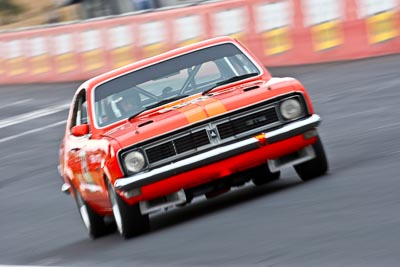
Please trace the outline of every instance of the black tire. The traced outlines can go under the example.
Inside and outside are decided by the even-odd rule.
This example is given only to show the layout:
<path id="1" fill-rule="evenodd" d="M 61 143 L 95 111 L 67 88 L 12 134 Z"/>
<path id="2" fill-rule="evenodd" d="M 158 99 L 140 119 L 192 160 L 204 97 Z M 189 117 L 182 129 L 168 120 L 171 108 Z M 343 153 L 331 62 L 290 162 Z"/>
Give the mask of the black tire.
<path id="1" fill-rule="evenodd" d="M 299 176 L 303 181 L 308 181 L 323 175 L 328 171 L 328 164 L 325 152 L 323 146 L 323 145 L 319 137 L 318 136 L 317 142 L 312 145 L 313 148 L 316 155 L 317 156 L 313 159 L 304 163 L 300 164 L 294 166 L 295 170 Z"/>
<path id="2" fill-rule="evenodd" d="M 101 237 L 112 232 L 112 226 L 107 225 L 104 220 L 104 217 L 97 214 L 86 202 L 78 191 L 74 187 L 75 195 L 75 199 L 78 209 L 81 218 L 90 237 L 94 239 Z"/>
<path id="3" fill-rule="evenodd" d="M 265 184 L 279 179 L 280 177 L 280 171 L 276 172 L 271 172 L 268 166 L 269 165 L 262 165 L 257 167 L 250 170 L 249 174 L 252 179 L 252 181 L 255 185 L 260 186 Z"/>
<path id="4" fill-rule="evenodd" d="M 129 205 L 123 201 L 110 184 L 108 184 L 108 188 L 109 196 L 113 211 L 115 222 L 117 226 L 118 231 L 122 237 L 126 238 L 125 239 L 142 234 L 150 230 L 150 223 L 148 215 L 142 215 L 138 204 L 133 205 Z"/>

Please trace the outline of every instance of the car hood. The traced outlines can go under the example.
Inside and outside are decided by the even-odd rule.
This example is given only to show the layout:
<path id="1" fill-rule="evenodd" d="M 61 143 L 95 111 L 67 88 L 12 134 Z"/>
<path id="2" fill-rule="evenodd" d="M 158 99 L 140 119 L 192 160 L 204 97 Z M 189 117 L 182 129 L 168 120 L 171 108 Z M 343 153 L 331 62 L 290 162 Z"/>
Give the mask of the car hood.
<path id="1" fill-rule="evenodd" d="M 263 101 L 269 98 L 280 95 L 284 92 L 288 93 L 287 86 L 294 80 L 287 78 L 273 78 L 267 82 L 262 81 L 250 82 L 223 90 L 219 90 L 211 94 L 203 96 L 200 94 L 170 103 L 159 108 L 148 111 L 103 134 L 103 135 L 116 140 L 122 148 L 128 147 L 148 140 L 161 135 L 169 133 L 194 123 L 199 122 L 224 113 Z"/>

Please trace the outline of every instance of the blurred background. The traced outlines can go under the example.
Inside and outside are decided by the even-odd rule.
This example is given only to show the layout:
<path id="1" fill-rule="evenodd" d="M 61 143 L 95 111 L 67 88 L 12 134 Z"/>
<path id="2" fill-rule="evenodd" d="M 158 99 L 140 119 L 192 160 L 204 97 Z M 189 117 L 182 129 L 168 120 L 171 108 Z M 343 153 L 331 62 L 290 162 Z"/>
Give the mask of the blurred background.
<path id="1" fill-rule="evenodd" d="M 10 84 L 24 82 L 58 82 L 84 80 L 109 70 L 182 46 L 217 36 L 227 35 L 242 41 L 267 67 L 294 65 L 349 60 L 398 53 L 400 52 L 400 25 L 399 0 L 252 0 L 206 1 L 182 0 L 44 0 L 40 1 L 20 0 L 0 0 L 0 84 Z"/>
<path id="2" fill-rule="evenodd" d="M 400 110 L 400 0 L 254 0 L 206 1 L 176 0 L 88 0 L 76 1 L 42 0 L 0 0 L 0 264 L 46 266 L 183 266 L 334 266 L 361 266 L 392 267 L 400 264 L 399 214 Z M 94 241 L 88 238 L 73 200 L 60 192 L 62 181 L 57 171 L 59 147 L 72 97 L 82 81 L 111 69 L 181 46 L 220 35 L 229 35 L 245 43 L 276 77 L 293 77 L 301 81 L 308 90 L 316 112 L 323 120 L 319 129 L 330 164 L 329 174 L 315 181 L 302 183 L 292 169 L 283 170 L 281 180 L 257 188 L 250 184 L 210 201 L 200 199 L 189 206 L 154 215 L 151 219 L 151 233 L 124 242 L 116 233 Z"/>
<path id="3" fill-rule="evenodd" d="M 112 1 L 106 0 L 43 0 L 39 1 L 23 0 L 0 0 L 0 30 L 34 26 L 46 24 L 72 21 L 106 16 L 123 14 L 131 12 L 174 7 L 185 5 L 195 4 L 205 1 L 193 0 L 116 0 Z"/>

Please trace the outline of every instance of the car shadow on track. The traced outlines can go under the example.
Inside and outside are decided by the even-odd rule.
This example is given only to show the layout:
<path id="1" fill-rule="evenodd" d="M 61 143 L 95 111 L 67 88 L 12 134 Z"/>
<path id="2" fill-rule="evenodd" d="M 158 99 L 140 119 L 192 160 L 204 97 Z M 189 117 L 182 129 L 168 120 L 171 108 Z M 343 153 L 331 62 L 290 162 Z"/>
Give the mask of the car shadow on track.
<path id="1" fill-rule="evenodd" d="M 179 208 L 175 208 L 168 211 L 155 214 L 151 216 L 151 231 L 147 234 L 149 234 L 168 229 L 168 228 L 177 226 L 180 224 L 195 220 L 201 217 L 210 215 L 221 210 L 225 210 L 240 205 L 248 204 L 248 202 L 256 200 L 263 197 L 267 197 L 285 190 L 287 190 L 305 184 L 300 179 L 296 178 L 289 179 L 283 178 L 283 179 L 266 184 L 262 186 L 255 186 L 251 183 L 248 183 L 243 187 L 236 188 L 227 193 L 208 200 L 202 197 L 195 199 L 195 201 L 187 206 Z"/>
<path id="2" fill-rule="evenodd" d="M 219 211 L 226 210 L 237 207 L 240 205 L 246 205 L 253 201 L 263 198 L 267 199 L 278 193 L 286 192 L 299 187 L 306 186 L 319 181 L 320 179 L 306 182 L 302 182 L 298 177 L 288 176 L 277 181 L 261 186 L 255 186 L 249 183 L 242 187 L 235 189 L 230 192 L 208 200 L 201 197 L 190 205 L 180 208 L 175 208 L 168 211 L 157 213 L 151 216 L 151 231 L 142 235 L 126 240 L 127 242 L 123 242 L 122 238 L 116 233 L 105 236 L 94 241 L 83 235 L 81 240 L 75 242 L 54 247 L 50 250 L 45 249 L 37 254 L 22 258 L 18 264 L 39 264 L 51 260 L 53 265 L 69 265 L 74 262 L 91 261 L 94 259 L 105 257 L 103 254 L 107 251 L 111 253 L 116 250 L 125 249 L 129 251 L 132 244 L 136 244 L 145 240 L 152 242 L 148 237 L 153 237 L 157 239 L 156 235 L 161 232 L 215 213 Z M 82 250 L 86 253 L 81 254 Z"/>

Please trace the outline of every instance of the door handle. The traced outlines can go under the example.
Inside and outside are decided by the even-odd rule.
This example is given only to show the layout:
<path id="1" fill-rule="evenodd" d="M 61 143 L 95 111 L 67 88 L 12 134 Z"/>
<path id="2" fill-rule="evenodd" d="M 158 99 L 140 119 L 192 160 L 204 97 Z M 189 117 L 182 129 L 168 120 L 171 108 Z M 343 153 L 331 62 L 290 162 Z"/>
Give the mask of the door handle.
<path id="1" fill-rule="evenodd" d="M 69 150 L 72 152 L 77 152 L 81 150 L 80 148 L 73 148 Z"/>

